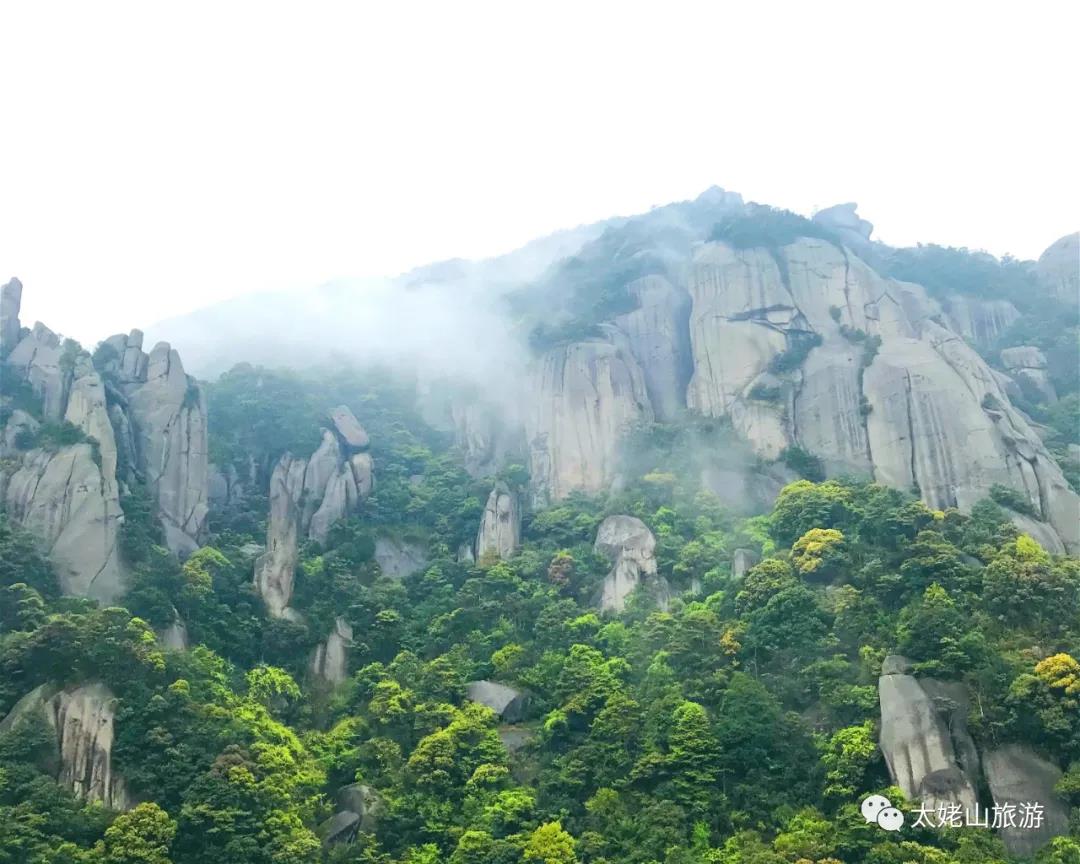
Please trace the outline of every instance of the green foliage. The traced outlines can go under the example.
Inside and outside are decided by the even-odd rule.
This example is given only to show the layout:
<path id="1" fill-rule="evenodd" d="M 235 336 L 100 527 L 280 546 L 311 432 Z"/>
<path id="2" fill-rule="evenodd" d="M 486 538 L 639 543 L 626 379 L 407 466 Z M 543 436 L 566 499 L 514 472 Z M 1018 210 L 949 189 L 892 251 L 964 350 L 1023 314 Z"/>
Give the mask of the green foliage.
<path id="1" fill-rule="evenodd" d="M 821 459 L 795 443 L 784 449 L 779 460 L 808 481 L 819 482 L 825 480 L 825 469 Z"/>
<path id="2" fill-rule="evenodd" d="M 789 331 L 787 335 L 787 345 L 784 351 L 774 357 L 767 367 L 769 372 L 779 375 L 797 370 L 802 366 L 811 350 L 821 344 L 822 338 L 819 334 L 808 331 Z"/>

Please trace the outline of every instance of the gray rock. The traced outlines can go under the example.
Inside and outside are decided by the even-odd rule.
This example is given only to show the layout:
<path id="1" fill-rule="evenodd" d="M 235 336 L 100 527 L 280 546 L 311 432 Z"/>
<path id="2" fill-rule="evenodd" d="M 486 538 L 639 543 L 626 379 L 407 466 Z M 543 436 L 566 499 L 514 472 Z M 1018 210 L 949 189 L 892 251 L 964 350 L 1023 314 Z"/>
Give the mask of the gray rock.
<path id="1" fill-rule="evenodd" d="M 600 524 L 594 546 L 595 551 L 607 558 L 613 565 L 603 583 L 599 604 L 602 611 L 620 612 L 624 610 L 628 598 L 643 582 L 659 608 L 666 610 L 670 597 L 670 590 L 665 579 L 657 575 L 657 565 L 655 557 L 655 537 L 646 525 L 635 517 L 624 515 L 609 516 Z"/>
<path id="2" fill-rule="evenodd" d="M 189 638 L 186 624 L 174 608 L 174 616 L 172 622 L 165 628 L 158 632 L 158 640 L 162 647 L 168 650 L 181 651 L 187 650 L 189 646 Z"/>
<path id="3" fill-rule="evenodd" d="M 529 706 L 530 698 L 528 694 L 507 685 L 487 680 L 479 680 L 466 683 L 466 696 L 469 700 L 486 706 L 494 711 L 500 718 L 508 723 L 516 723 L 523 720 Z"/>
<path id="4" fill-rule="evenodd" d="M 532 387 L 533 403 L 527 422 L 527 432 L 530 449 L 530 473 L 537 504 L 560 500 L 572 491 L 598 492 L 606 488 L 616 474 L 619 442 L 627 430 L 639 422 L 650 422 L 653 417 L 642 370 L 620 334 L 609 328 L 606 341 L 596 340 L 555 347 L 540 359 Z"/>
<path id="5" fill-rule="evenodd" d="M 1041 283 L 1050 294 L 1072 305 L 1080 302 L 1080 232 L 1062 237 L 1045 250 L 1038 260 L 1036 269 Z"/>
<path id="6" fill-rule="evenodd" d="M 4 357 L 14 349 L 19 340 L 21 327 L 19 316 L 21 305 L 22 285 L 19 279 L 14 277 L 0 288 L 0 358 Z"/>
<path id="7" fill-rule="evenodd" d="M 480 561 L 492 557 L 504 560 L 512 557 L 520 545 L 521 539 L 521 513 L 517 493 L 512 491 L 503 483 L 497 483 L 489 495 L 478 532 L 475 545 L 475 558 Z"/>
<path id="8" fill-rule="evenodd" d="M 857 215 L 857 203 L 849 202 L 831 206 L 817 212 L 813 217 L 814 221 L 837 232 L 845 241 L 849 239 L 860 242 L 869 241 L 873 230 L 873 224 Z"/>
<path id="9" fill-rule="evenodd" d="M 754 566 L 759 561 L 759 557 L 753 550 L 742 548 L 734 549 L 732 556 L 732 563 L 731 567 L 732 577 L 737 580 L 743 579 L 750 568 Z"/>
<path id="10" fill-rule="evenodd" d="M 375 789 L 368 785 L 360 783 L 354 783 L 341 788 L 335 797 L 338 805 L 343 810 L 353 812 L 359 816 L 359 831 L 372 832 L 377 826 L 378 820 L 385 810 L 385 805 L 383 799 Z"/>
<path id="11" fill-rule="evenodd" d="M 417 543 L 387 536 L 376 537 L 374 557 L 384 576 L 394 579 L 401 579 L 426 568 L 428 562 L 427 551 Z"/>
<path id="12" fill-rule="evenodd" d="M 351 811 L 339 811 L 319 825 L 316 829 L 316 834 L 320 839 L 324 847 L 351 842 L 358 831 L 361 818 L 359 814 Z"/>
<path id="13" fill-rule="evenodd" d="M 331 412 L 330 418 L 339 435 L 350 448 L 359 449 L 367 448 L 370 443 L 369 435 L 347 406 L 340 405 Z"/>
<path id="14" fill-rule="evenodd" d="M 627 290 L 637 301 L 637 309 L 614 318 L 615 325 L 626 335 L 630 350 L 641 366 L 650 403 L 658 419 L 670 421 L 685 404 L 686 387 L 692 370 L 689 345 L 685 335 L 689 311 L 689 298 L 686 293 L 675 288 L 665 277 L 653 275 L 639 279 L 627 285 Z"/>
<path id="15" fill-rule="evenodd" d="M 1017 382 L 1021 390 L 1036 402 L 1053 403 L 1057 401 L 1057 394 L 1047 371 L 1047 359 L 1041 350 L 1033 346 L 1020 346 L 1004 349 L 1001 353 L 1002 363 Z"/>
<path id="16" fill-rule="evenodd" d="M 115 698 L 110 690 L 99 682 L 60 690 L 50 685 L 42 685 L 22 698 L 0 724 L 0 733 L 16 729 L 25 720 L 35 714 L 43 717 L 55 734 L 55 760 L 57 767 L 56 781 L 79 799 L 91 803 L 98 802 L 112 810 L 126 810 L 132 805 L 123 778 L 114 771 L 111 760 L 114 740 L 114 710 Z"/>
<path id="17" fill-rule="evenodd" d="M 96 460 L 90 443 L 82 443 L 61 448 L 53 453 L 42 450 L 32 450 L 25 454 L 16 470 L 7 478 L 4 499 L 8 517 L 33 535 L 50 557 L 65 595 L 94 598 L 104 604 L 111 604 L 124 592 L 127 576 L 119 554 L 118 533 L 122 515 L 114 479 L 106 476 Z"/>
<path id="18" fill-rule="evenodd" d="M 974 344 L 983 347 L 992 345 L 1004 331 L 1019 318 L 1020 314 L 1013 304 L 1006 300 L 990 300 L 964 295 L 955 294 L 946 298 L 948 322 L 952 329 Z"/>
<path id="19" fill-rule="evenodd" d="M 28 413 L 20 409 L 14 409 L 0 435 L 0 457 L 15 457 L 22 449 L 19 445 L 20 441 L 35 436 L 42 425 Z"/>
<path id="20" fill-rule="evenodd" d="M 1055 837 L 1067 835 L 1069 831 L 1069 811 L 1067 805 L 1054 793 L 1054 786 L 1061 776 L 1061 770 L 1025 746 L 1012 744 L 986 752 L 984 756 L 984 771 L 995 805 L 1002 806 L 1009 804 L 1019 807 L 1023 802 L 1043 805 L 1043 822 L 1039 828 L 1019 828 L 1019 808 L 1017 812 L 1017 826 L 1001 829 L 1000 835 L 1008 851 L 1013 855 L 1026 858 L 1033 855 Z"/>
<path id="21" fill-rule="evenodd" d="M 891 658 L 894 662 L 887 664 L 891 674 L 885 674 L 885 667 L 878 684 L 881 713 L 880 745 L 893 780 L 909 799 L 919 799 L 932 808 L 940 804 L 960 804 L 972 811 L 977 797 L 973 783 L 958 761 L 945 716 L 918 680 L 910 675 L 891 671 L 901 667 L 900 658 Z"/>
<path id="22" fill-rule="evenodd" d="M 910 659 L 901 655 L 887 655 L 882 662 L 881 674 L 882 676 L 898 674 L 903 675 L 909 674 L 913 668 L 913 664 Z"/>
<path id="23" fill-rule="evenodd" d="M 465 469 L 472 477 L 487 477 L 495 473 L 503 466 L 523 459 L 525 450 L 522 434 L 513 420 L 507 417 L 506 408 L 473 399 L 462 393 L 450 403 L 448 411 L 455 434 L 455 442 L 462 454 Z"/>
<path id="24" fill-rule="evenodd" d="M 69 377 L 61 367 L 61 347 L 59 337 L 38 321 L 29 333 L 24 334 L 8 355 L 5 362 L 29 383 L 42 402 L 43 417 L 49 422 L 62 421 L 66 405 Z"/>
<path id="25" fill-rule="evenodd" d="M 346 620 L 338 616 L 335 620 L 334 628 L 325 641 L 319 644 L 314 650 L 309 668 L 312 675 L 332 685 L 345 681 L 348 676 L 348 650 L 353 641 L 353 630 Z"/>

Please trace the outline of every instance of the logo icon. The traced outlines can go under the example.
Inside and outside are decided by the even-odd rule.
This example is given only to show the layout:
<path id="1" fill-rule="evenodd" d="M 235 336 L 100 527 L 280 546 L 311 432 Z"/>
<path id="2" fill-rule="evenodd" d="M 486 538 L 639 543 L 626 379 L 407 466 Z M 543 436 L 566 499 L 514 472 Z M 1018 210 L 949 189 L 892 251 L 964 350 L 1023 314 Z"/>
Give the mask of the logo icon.
<path id="1" fill-rule="evenodd" d="M 899 831 L 904 823 L 904 814 L 898 809 L 892 806 L 891 802 L 884 796 L 876 794 L 864 799 L 861 804 L 861 812 L 866 822 L 876 824 L 885 831 Z"/>

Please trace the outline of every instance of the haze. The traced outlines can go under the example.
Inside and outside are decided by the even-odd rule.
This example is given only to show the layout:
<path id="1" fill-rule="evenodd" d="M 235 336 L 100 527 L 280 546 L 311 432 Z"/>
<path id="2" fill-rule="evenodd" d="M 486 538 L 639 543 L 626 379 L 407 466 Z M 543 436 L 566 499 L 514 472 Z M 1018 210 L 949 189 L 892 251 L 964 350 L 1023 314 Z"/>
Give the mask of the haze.
<path id="1" fill-rule="evenodd" d="M 555 230 L 695 196 L 714 182 L 755 200 L 804 212 L 854 199 L 880 239 L 896 246 L 931 241 L 1029 257 L 1080 224 L 1075 45 L 1080 9 L 1076 4 L 848 4 L 564 3 L 538 4 L 184 3 L 6 4 L 0 12 L 0 118 L 0 281 L 17 274 L 25 284 L 23 323 L 38 320 L 91 346 L 100 338 L 250 292 L 313 287 L 332 279 L 395 274 L 433 260 L 496 255 Z"/>

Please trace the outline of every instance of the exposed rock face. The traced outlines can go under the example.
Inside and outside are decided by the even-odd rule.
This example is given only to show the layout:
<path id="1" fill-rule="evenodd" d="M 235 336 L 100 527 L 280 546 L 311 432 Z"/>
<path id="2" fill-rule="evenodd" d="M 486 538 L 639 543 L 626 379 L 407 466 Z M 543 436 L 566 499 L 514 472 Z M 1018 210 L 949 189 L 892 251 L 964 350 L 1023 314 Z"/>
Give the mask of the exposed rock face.
<path id="1" fill-rule="evenodd" d="M 987 781 L 995 804 L 1001 807 L 1008 803 L 1018 807 L 1025 802 L 1042 804 L 1043 810 L 1043 822 L 1039 828 L 1023 828 L 1016 826 L 1001 829 L 1000 836 L 1011 855 L 1026 858 L 1032 856 L 1055 836 L 1067 835 L 1069 830 L 1069 812 L 1067 806 L 1054 792 L 1054 786 L 1061 776 L 1060 769 L 1034 753 L 1031 749 L 1020 745 L 1007 745 L 985 753 L 984 766 Z"/>
<path id="2" fill-rule="evenodd" d="M 358 832 L 373 832 L 385 808 L 382 798 L 372 787 L 357 783 L 342 788 L 336 796 L 336 802 L 341 809 L 318 827 L 317 833 L 325 846 L 351 842 Z"/>
<path id="3" fill-rule="evenodd" d="M 625 338 L 612 328 L 607 328 L 608 341 L 589 341 L 556 347 L 540 359 L 533 387 L 534 402 L 527 425 L 530 453 L 531 477 L 538 502 L 560 500 L 572 491 L 596 492 L 605 488 L 615 476 L 618 445 L 623 434 L 635 423 L 652 421 L 653 415 L 641 368 L 625 343 Z"/>
<path id="4" fill-rule="evenodd" d="M 1044 251 L 1037 262 L 1037 272 L 1043 285 L 1051 294 L 1068 303 L 1080 303 L 1080 232 L 1062 237 Z"/>
<path id="5" fill-rule="evenodd" d="M 384 536 L 376 537 L 374 557 L 384 576 L 394 579 L 401 579 L 425 568 L 428 562 L 426 550 L 418 544 L 405 540 Z"/>
<path id="6" fill-rule="evenodd" d="M 19 314 L 21 306 L 22 284 L 17 278 L 13 278 L 0 287 L 0 359 L 7 355 L 15 346 L 19 340 L 21 325 L 19 318 Z"/>
<path id="7" fill-rule="evenodd" d="M 42 401 L 43 415 L 48 422 L 58 422 L 63 419 L 67 398 L 68 376 L 61 367 L 62 350 L 58 336 L 38 321 L 29 333 L 22 337 L 11 351 L 6 360 L 8 366 L 18 371 L 31 385 Z"/>
<path id="8" fill-rule="evenodd" d="M 81 443 L 55 451 L 31 450 L 23 456 L 22 463 L 7 481 L 4 501 L 9 517 L 36 537 L 50 556 L 65 594 L 95 599 L 104 604 L 111 604 L 124 592 L 126 575 L 119 556 L 118 531 L 122 516 L 114 480 L 106 476 L 96 461 L 91 444 Z"/>
<path id="9" fill-rule="evenodd" d="M 502 483 L 498 483 L 492 490 L 487 501 L 477 536 L 475 547 L 475 559 L 482 561 L 486 557 L 494 556 L 502 560 L 512 557 L 520 545 L 521 539 L 521 513 L 517 494 Z"/>
<path id="10" fill-rule="evenodd" d="M 529 695 L 507 685 L 491 681 L 481 680 L 466 683 L 466 696 L 469 700 L 489 707 L 503 720 L 508 723 L 515 723 L 523 720 L 529 704 Z"/>
<path id="11" fill-rule="evenodd" d="M 521 454 L 523 449 L 520 433 L 512 431 L 503 420 L 500 409 L 488 403 L 470 400 L 452 402 L 449 409 L 457 445 L 462 453 L 465 469 L 473 477 L 489 476 Z"/>
<path id="12" fill-rule="evenodd" d="M 1006 300 L 986 300 L 963 295 L 951 295 L 946 300 L 948 321 L 952 329 L 974 344 L 981 346 L 991 346 L 999 336 L 1021 316 L 1012 303 Z"/>
<path id="13" fill-rule="evenodd" d="M 903 658 L 887 658 L 879 684 L 881 715 L 880 745 L 886 759 L 891 777 L 909 799 L 919 799 L 932 808 L 940 804 L 960 804 L 972 811 L 976 801 L 976 793 L 972 781 L 958 760 L 946 718 L 958 709 L 952 706 L 940 707 L 918 680 L 902 671 L 911 665 Z"/>
<path id="14" fill-rule="evenodd" d="M 670 597 L 670 590 L 665 580 L 657 575 L 657 566 L 654 553 L 656 543 L 654 535 L 642 521 L 632 516 L 619 515 L 606 518 L 599 527 L 594 549 L 609 559 L 613 566 L 604 581 L 600 599 L 600 607 L 602 611 L 622 612 L 625 608 L 627 598 L 643 581 L 659 607 L 666 610 Z"/>
<path id="15" fill-rule="evenodd" d="M 659 420 L 670 420 L 685 403 L 686 388 L 692 369 L 689 347 L 685 334 L 689 312 L 689 296 L 677 289 L 664 276 L 648 276 L 628 284 L 627 290 L 638 301 L 638 308 L 614 319 L 615 325 L 626 335 L 630 350 L 642 369 L 650 405 Z"/>
<path id="16" fill-rule="evenodd" d="M 317 646 L 313 654 L 310 666 L 311 674 L 330 684 L 339 684 L 348 677 L 348 649 L 353 639 L 353 629 L 343 618 L 339 617 L 335 620 L 334 628 L 325 641 Z"/>
<path id="17" fill-rule="evenodd" d="M 330 417 L 337 431 L 347 446 L 357 449 L 363 449 L 368 447 L 370 443 L 369 435 L 347 406 L 341 405 L 332 411 Z"/>
<path id="18" fill-rule="evenodd" d="M 1012 407 L 999 379 L 960 336 L 939 324 L 942 309 L 918 286 L 884 278 L 848 251 L 823 240 L 803 239 L 781 249 L 734 249 L 722 243 L 706 243 L 697 249 L 688 275 L 692 303 L 690 329 L 695 371 L 688 390 L 688 405 L 711 416 L 727 416 L 760 456 L 772 459 L 796 443 L 822 459 L 830 473 L 872 474 L 877 481 L 902 489 L 917 488 L 928 506 L 969 508 L 997 482 L 1022 492 L 1068 550 L 1080 549 L 1080 503 L 1027 420 Z M 818 341 L 798 364 L 786 361 L 811 332 Z M 875 355 L 865 349 L 871 336 L 881 340 Z"/>
<path id="19" fill-rule="evenodd" d="M 324 428 L 320 445 L 308 459 L 299 458 L 287 453 L 280 458 L 271 476 L 269 497 L 270 509 L 267 532 L 266 551 L 255 561 L 255 583 L 271 615 L 275 617 L 288 616 L 300 540 L 309 537 L 324 544 L 332 525 L 355 509 L 362 500 L 370 494 L 374 484 L 372 458 L 368 452 L 351 452 L 350 446 L 331 429 Z M 346 418 L 342 423 L 356 441 L 361 437 L 349 423 Z"/>
<path id="20" fill-rule="evenodd" d="M 9 731 L 34 714 L 43 716 L 55 733 L 58 772 L 57 781 L 81 800 L 100 803 L 109 809 L 124 810 L 131 806 L 123 778 L 114 772 L 111 762 L 111 755 L 114 738 L 114 695 L 102 683 L 92 683 L 59 691 L 50 685 L 42 685 L 23 697 L 0 724 L 0 732 Z"/>
<path id="21" fill-rule="evenodd" d="M 1022 391 L 1033 397 L 1033 401 L 1050 403 L 1057 402 L 1057 395 L 1047 372 L 1047 359 L 1041 350 L 1033 346 L 1021 346 L 1004 349 L 1001 353 L 1001 360 L 1008 372 L 1019 384 Z"/>
<path id="22" fill-rule="evenodd" d="M 733 578 L 737 580 L 744 578 L 749 569 L 755 565 L 759 560 L 759 556 L 751 550 L 742 548 L 738 548 L 733 551 L 731 569 Z"/>
<path id="23" fill-rule="evenodd" d="M 857 204 L 853 202 L 847 202 L 826 208 L 816 213 L 812 220 L 836 232 L 846 244 L 858 249 L 860 245 L 867 244 L 873 231 L 873 224 L 859 217 L 857 213 Z"/>
<path id="24" fill-rule="evenodd" d="M 189 639 L 186 624 L 175 609 L 173 609 L 173 620 L 169 625 L 157 633 L 158 640 L 162 647 L 168 650 L 181 651 L 187 650 L 189 646 Z"/>

